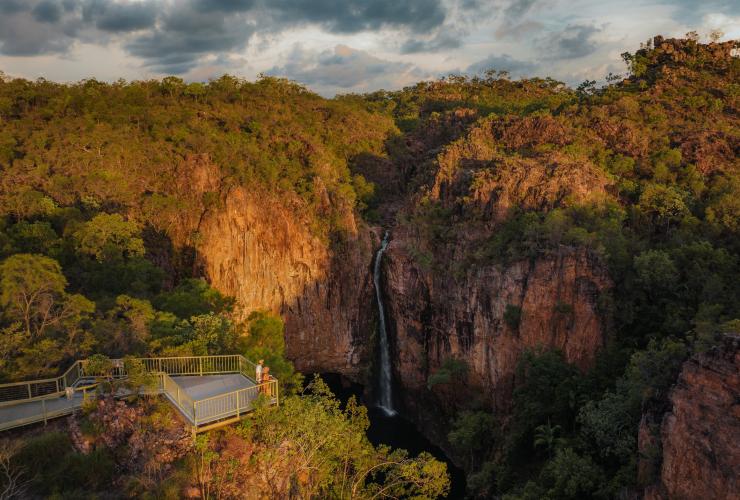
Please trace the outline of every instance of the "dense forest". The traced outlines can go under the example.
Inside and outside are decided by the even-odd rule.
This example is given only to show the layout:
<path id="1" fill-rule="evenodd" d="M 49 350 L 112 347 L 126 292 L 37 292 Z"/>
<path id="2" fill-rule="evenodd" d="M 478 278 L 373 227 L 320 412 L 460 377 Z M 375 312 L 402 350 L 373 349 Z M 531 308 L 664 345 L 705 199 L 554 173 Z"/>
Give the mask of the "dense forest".
<path id="1" fill-rule="evenodd" d="M 220 210 L 229 191 L 240 187 L 256 198 L 274 197 L 305 220 L 313 234 L 330 248 L 342 247 L 354 229 L 345 214 L 354 212 L 363 225 L 381 225 L 411 236 L 414 263 L 429 274 L 459 281 L 478 268 L 499 268 L 577 249 L 606 271 L 614 286 L 596 298 L 607 338 L 591 367 L 575 366 L 557 349 L 534 348 L 521 355 L 509 404 L 504 410 L 485 398 L 455 398 L 455 387 L 466 386 L 470 369 L 465 359 L 450 357 L 428 376 L 428 392 L 445 421 L 444 447 L 466 471 L 468 495 L 478 498 L 626 498 L 655 481 L 661 460 L 659 448 L 637 452 L 640 421 L 656 422 L 669 408 L 668 395 L 685 360 L 713 348 L 726 333 L 740 333 L 740 63 L 735 42 L 704 44 L 691 37 L 666 43 L 660 37 L 623 56 L 629 75 L 609 77 L 605 86 L 588 81 L 574 90 L 552 79 L 513 79 L 494 70 L 481 77 L 452 76 L 395 91 L 324 99 L 295 83 L 266 76 L 252 83 L 228 75 L 204 84 L 175 79 L 106 83 L 93 80 L 65 84 L 0 77 L 0 383 L 58 375 L 75 360 L 99 354 L 110 358 L 235 353 L 267 361 L 286 396 L 278 409 L 263 407 L 242 425 L 190 439 L 167 405 L 144 395 L 116 402 L 109 387 L 70 424 L 59 420 L 51 431 L 2 436 L 0 488 L 16 480 L 28 495 L 74 498 L 102 496 L 115 484 L 123 496 L 180 497 L 192 489 L 205 498 L 277 497 L 334 498 L 437 498 L 450 489 L 445 465 L 426 453 L 416 457 L 367 441 L 367 410 L 354 400 L 340 404 L 321 380 L 297 372 L 287 357 L 282 318 L 271 310 L 239 311 L 235 300 L 210 286 L 199 265 L 199 225 L 205 214 Z M 217 168 L 218 184 L 195 190 L 203 163 Z M 506 307 L 505 324 L 515 332 L 525 311 L 513 304 Z M 542 168 L 553 181 L 527 188 Z M 556 313 L 565 319 L 573 313 L 573 304 L 559 302 Z"/>

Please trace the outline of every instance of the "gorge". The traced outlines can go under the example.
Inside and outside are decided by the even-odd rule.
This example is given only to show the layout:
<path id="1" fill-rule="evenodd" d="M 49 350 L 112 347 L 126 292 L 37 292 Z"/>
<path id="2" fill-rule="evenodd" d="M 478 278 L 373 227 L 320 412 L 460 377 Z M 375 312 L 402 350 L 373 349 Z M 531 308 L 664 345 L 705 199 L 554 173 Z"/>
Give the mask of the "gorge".
<path id="1" fill-rule="evenodd" d="M 268 361 L 289 401 L 274 413 L 258 412 L 255 422 L 170 454 L 163 468 L 125 454 L 144 445 L 136 417 L 152 428 L 169 421 L 150 402 L 136 407 L 101 399 L 89 414 L 95 423 L 72 423 L 73 458 L 146 477 L 133 495 L 172 479 L 175 496 L 195 487 L 194 476 L 182 481 L 181 464 L 214 465 L 207 487 L 232 473 L 229 462 L 247 463 L 232 488 L 249 483 L 267 497 L 300 490 L 308 497 L 350 497 L 354 487 L 366 487 L 358 497 L 378 495 L 387 480 L 424 486 L 429 497 L 446 492 L 444 461 L 453 473 L 451 498 L 689 498 L 705 494 L 728 499 L 737 494 L 740 303 L 740 133 L 737 43 L 655 38 L 624 58 L 630 73 L 601 87 L 586 85 L 572 89 L 550 78 L 512 79 L 503 73 L 425 81 L 398 91 L 323 98 L 294 83 L 267 76 L 253 83 L 226 76 L 197 88 L 179 79 L 111 84 L 89 81 L 69 85 L 0 78 L 0 210 L 1 380 L 50 376 L 67 360 L 101 352 L 108 356 L 242 353 Z M 24 310 L 18 283 L 37 286 L 41 276 L 43 297 L 33 315 Z M 120 419 L 130 434 L 84 436 Z M 333 400 L 312 374 L 323 374 L 340 401 Z M 374 460 L 399 466 L 373 477 Z M 185 446 L 176 429 L 168 428 L 163 440 Z M 332 458 L 314 460 L 306 445 Z M 91 480 L 91 492 L 109 487 Z"/>

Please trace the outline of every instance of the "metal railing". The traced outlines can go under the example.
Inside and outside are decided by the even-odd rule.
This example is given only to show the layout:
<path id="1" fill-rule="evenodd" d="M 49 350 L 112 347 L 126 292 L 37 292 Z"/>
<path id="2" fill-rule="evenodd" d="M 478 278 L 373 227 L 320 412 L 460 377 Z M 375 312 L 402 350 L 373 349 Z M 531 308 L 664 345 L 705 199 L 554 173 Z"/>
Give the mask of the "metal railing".
<path id="1" fill-rule="evenodd" d="M 167 373 L 160 373 L 160 384 L 161 390 L 170 400 L 186 417 L 192 423 L 196 423 L 195 412 L 195 402 Z"/>
<path id="2" fill-rule="evenodd" d="M 197 426 L 230 417 L 238 417 L 255 409 L 255 402 L 261 394 L 265 396 L 267 404 L 278 404 L 278 384 L 276 378 L 262 384 L 195 401 L 194 406 L 194 424 Z"/>
<path id="3" fill-rule="evenodd" d="M 144 364 L 146 370 L 151 372 L 164 373 L 171 375 L 205 375 L 231 373 L 239 373 L 241 362 L 248 362 L 242 355 L 215 355 L 213 356 L 201 356 L 146 358 L 139 358 Z"/>
<path id="4" fill-rule="evenodd" d="M 0 384 L 0 406 L 7 404 L 16 404 L 21 401 L 28 401 L 47 397 L 60 395 L 64 393 L 67 387 L 72 387 L 82 375 L 82 368 L 83 362 L 77 360 L 65 373 L 58 377 L 42 379 L 23 382 Z"/>
<path id="5" fill-rule="evenodd" d="M 278 381 L 273 378 L 257 386 L 254 377 L 256 365 L 240 355 L 215 355 L 211 356 L 199 356 L 135 358 L 143 364 L 145 370 L 158 375 L 158 386 L 155 392 L 163 393 L 194 426 L 210 423 L 231 417 L 238 417 L 253 410 L 259 396 L 264 394 L 267 404 L 278 404 Z M 87 359 L 76 362 L 59 377 L 4 384 L 0 384 L 0 408 L 35 401 L 40 402 L 40 413 L 33 417 L 27 417 L 11 425 L 13 427 L 71 413 L 79 405 L 62 408 L 51 413 L 46 411 L 47 401 L 64 395 L 67 388 L 74 388 L 76 392 L 82 392 L 84 401 L 89 390 L 97 387 L 97 382 L 81 386 L 88 379 L 101 377 L 101 373 L 92 373 L 86 370 Z M 252 382 L 254 386 L 195 401 L 171 376 L 201 375 L 240 374 Z M 127 376 L 124 360 L 111 360 L 112 367 L 104 374 L 105 378 L 121 379 Z M 0 422 L 0 430 L 11 428 Z"/>

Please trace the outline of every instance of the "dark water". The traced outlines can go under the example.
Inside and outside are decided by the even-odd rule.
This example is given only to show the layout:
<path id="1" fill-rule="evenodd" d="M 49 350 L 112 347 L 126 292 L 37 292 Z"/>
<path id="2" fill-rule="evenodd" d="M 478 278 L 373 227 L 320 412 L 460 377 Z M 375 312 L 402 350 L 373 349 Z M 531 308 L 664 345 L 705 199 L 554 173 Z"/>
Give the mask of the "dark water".
<path id="1" fill-rule="evenodd" d="M 367 434 L 368 438 L 373 445 L 384 444 L 392 447 L 406 449 L 413 457 L 422 452 L 428 452 L 438 459 L 446 463 L 451 480 L 451 489 L 447 499 L 464 499 L 465 487 L 465 479 L 463 471 L 452 463 L 440 448 L 436 446 L 424 437 L 414 425 L 399 414 L 390 416 L 380 408 L 374 407 L 363 400 L 363 390 L 362 385 L 342 383 L 341 377 L 336 374 L 321 374 L 322 378 L 342 402 L 346 402 L 353 394 L 360 401 L 367 405 L 370 424 Z"/>

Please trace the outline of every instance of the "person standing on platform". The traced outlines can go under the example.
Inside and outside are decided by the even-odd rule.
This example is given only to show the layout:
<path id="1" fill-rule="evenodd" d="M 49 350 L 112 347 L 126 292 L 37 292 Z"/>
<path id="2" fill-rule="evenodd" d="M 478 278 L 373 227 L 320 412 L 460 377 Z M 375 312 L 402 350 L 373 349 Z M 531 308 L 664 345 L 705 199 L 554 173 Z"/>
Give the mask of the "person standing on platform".
<path id="1" fill-rule="evenodd" d="M 264 360 L 262 359 L 261 358 L 256 366 L 255 373 L 255 380 L 257 384 L 257 385 L 261 384 L 263 375 L 263 370 Z"/>
<path id="2" fill-rule="evenodd" d="M 262 378 L 260 387 L 260 391 L 265 394 L 268 394 L 269 390 L 267 383 L 268 382 L 270 381 L 271 377 L 269 373 L 269 366 L 264 366 L 262 374 Z"/>

